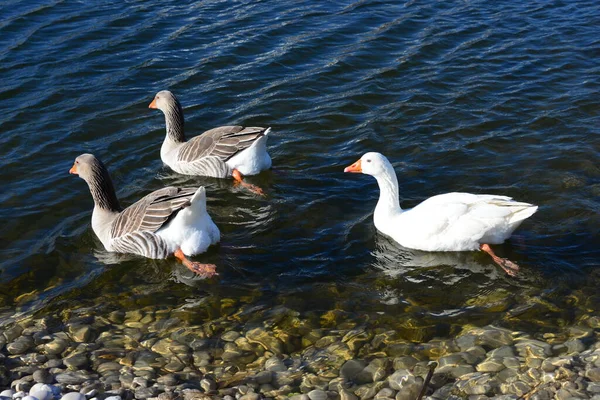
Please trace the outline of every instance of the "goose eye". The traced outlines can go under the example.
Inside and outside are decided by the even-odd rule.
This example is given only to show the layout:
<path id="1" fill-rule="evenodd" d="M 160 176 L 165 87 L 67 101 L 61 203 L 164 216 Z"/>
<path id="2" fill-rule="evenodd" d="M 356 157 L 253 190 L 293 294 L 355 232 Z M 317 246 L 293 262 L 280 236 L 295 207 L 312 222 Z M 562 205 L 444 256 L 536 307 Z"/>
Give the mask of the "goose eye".
<path id="1" fill-rule="evenodd" d="M 372 161 L 369 159 L 366 161 L 369 163 Z"/>

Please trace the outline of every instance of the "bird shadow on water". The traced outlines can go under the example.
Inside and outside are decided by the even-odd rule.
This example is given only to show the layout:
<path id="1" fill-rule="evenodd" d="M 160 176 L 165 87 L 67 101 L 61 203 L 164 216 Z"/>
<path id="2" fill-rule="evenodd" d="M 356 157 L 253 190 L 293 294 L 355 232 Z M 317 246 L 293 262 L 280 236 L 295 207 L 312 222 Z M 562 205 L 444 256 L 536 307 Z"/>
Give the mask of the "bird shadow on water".
<path id="1" fill-rule="evenodd" d="M 404 303 L 427 308 L 429 312 L 450 314 L 454 312 L 464 313 L 469 307 L 476 304 L 487 307 L 486 298 L 493 304 L 514 291 L 525 290 L 534 285 L 541 285 L 538 272 L 522 268 L 520 273 L 516 278 L 507 276 L 504 271 L 480 252 L 427 252 L 404 248 L 383 235 L 376 235 L 376 247 L 372 254 L 375 258 L 371 266 L 378 272 L 375 282 L 381 303 L 390 305 Z"/>

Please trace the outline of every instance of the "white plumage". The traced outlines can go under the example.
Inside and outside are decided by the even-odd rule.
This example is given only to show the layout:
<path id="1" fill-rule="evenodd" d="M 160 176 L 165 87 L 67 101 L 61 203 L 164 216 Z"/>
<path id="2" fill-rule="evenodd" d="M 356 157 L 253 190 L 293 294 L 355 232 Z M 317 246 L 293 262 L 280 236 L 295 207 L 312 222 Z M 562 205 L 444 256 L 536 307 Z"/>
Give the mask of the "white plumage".
<path id="1" fill-rule="evenodd" d="M 492 252 L 480 247 L 484 245 L 503 243 L 525 219 L 534 214 L 538 207 L 527 203 L 514 201 L 510 197 L 496 195 L 461 193 L 449 193 L 433 196 L 411 209 L 403 210 L 399 205 L 398 182 L 393 167 L 386 157 L 378 153 L 371 152 L 364 155 L 354 164 L 346 168 L 345 172 L 361 172 L 375 177 L 380 187 L 380 197 L 374 212 L 374 222 L 377 229 L 390 237 L 404 247 L 427 251 L 466 251 L 482 249 L 494 256 Z"/>

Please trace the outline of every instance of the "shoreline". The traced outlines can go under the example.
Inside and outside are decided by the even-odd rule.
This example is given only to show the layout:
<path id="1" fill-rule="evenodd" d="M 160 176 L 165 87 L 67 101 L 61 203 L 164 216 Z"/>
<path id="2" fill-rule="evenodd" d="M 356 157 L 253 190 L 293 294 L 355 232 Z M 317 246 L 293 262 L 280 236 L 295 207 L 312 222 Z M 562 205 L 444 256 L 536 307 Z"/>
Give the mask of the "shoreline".
<path id="1" fill-rule="evenodd" d="M 26 318 L 3 329 L 0 336 L 2 367 L 0 374 L 0 391 L 12 388 L 13 392 L 0 393 L 2 400 L 24 398 L 26 394 L 33 395 L 23 400 L 87 400 L 129 400 L 133 399 L 186 400 L 216 398 L 251 400 L 263 398 L 291 398 L 295 400 L 416 399 L 433 361 L 437 364 L 423 399 L 520 399 L 566 399 L 571 398 L 600 399 L 600 317 L 581 319 L 579 325 L 563 328 L 560 332 L 535 335 L 490 325 L 482 327 L 465 326 L 455 337 L 415 342 L 404 340 L 397 330 L 379 326 L 360 325 L 334 310 L 321 315 L 319 327 L 300 317 L 298 312 L 284 306 L 264 310 L 261 321 L 255 321 L 252 307 L 199 325 L 190 325 L 168 310 L 141 309 L 130 311 L 113 311 L 101 316 L 89 308 L 66 312 L 63 317 Z"/>

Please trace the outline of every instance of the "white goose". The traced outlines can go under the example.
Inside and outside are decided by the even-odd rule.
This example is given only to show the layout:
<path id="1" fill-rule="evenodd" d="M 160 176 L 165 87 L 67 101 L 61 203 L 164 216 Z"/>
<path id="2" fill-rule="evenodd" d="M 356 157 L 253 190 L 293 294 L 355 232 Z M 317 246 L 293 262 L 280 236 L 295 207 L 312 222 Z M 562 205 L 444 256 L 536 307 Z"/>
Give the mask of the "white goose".
<path id="1" fill-rule="evenodd" d="M 243 181 L 243 175 L 254 175 L 271 167 L 271 159 L 267 151 L 266 144 L 270 128 L 233 126 L 225 126 L 214 128 L 186 141 L 184 130 L 184 120 L 182 107 L 174 94 L 166 90 L 157 93 L 153 101 L 149 104 L 149 108 L 158 109 L 164 113 L 166 124 L 166 136 L 161 148 L 161 158 L 163 162 L 176 172 L 187 175 L 197 175 L 221 178 L 233 177 L 236 182 L 259 194 L 264 194 L 260 188 Z"/>
<path id="2" fill-rule="evenodd" d="M 166 258 L 172 254 L 182 262 L 187 268 L 200 275 L 207 277 L 215 275 L 215 266 L 191 261 L 185 257 L 205 252 L 209 246 L 218 242 L 220 238 L 220 232 L 207 212 L 206 205 L 206 195 L 204 187 L 194 188 L 167 187 L 155 191 L 123 210 L 118 202 L 112 181 L 104 164 L 90 153 L 78 156 L 69 172 L 78 175 L 87 182 L 94 201 L 94 207 L 92 215 L 92 228 L 108 252 L 131 253 L 154 259 Z"/>
<path id="3" fill-rule="evenodd" d="M 514 276 L 518 270 L 518 265 L 506 259 L 497 256 L 488 245 L 503 243 L 523 221 L 535 213 L 538 207 L 531 204 L 515 201 L 506 196 L 486 195 L 479 195 L 467 193 L 447 193 L 431 197 L 409 210 L 402 210 L 399 204 L 399 189 L 396 174 L 389 160 L 380 153 L 371 152 L 365 154 L 353 164 L 345 168 L 344 172 L 368 174 L 376 178 L 380 189 L 380 197 L 374 212 L 374 223 L 377 229 L 404 247 L 427 251 L 465 251 L 482 250 L 489 254 L 509 275 Z"/>

